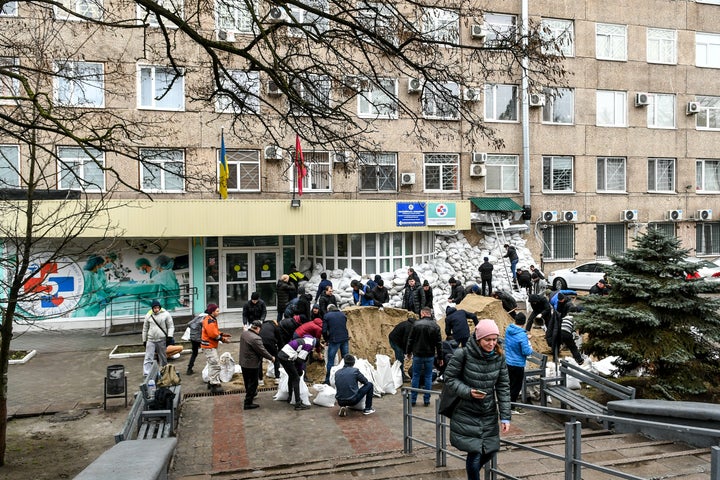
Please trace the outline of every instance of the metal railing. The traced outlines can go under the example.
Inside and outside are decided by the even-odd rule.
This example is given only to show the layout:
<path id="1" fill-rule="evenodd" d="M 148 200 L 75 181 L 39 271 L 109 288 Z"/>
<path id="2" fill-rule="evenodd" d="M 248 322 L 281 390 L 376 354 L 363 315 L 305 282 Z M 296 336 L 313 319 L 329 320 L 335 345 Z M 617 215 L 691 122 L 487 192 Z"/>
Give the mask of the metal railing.
<path id="1" fill-rule="evenodd" d="M 591 420 L 603 423 L 632 425 L 714 438 L 720 442 L 720 430 L 642 420 L 606 415 L 601 415 L 570 410 L 513 403 L 513 407 L 520 406 L 526 410 L 536 410 L 543 413 L 571 417 L 565 424 L 565 447 L 563 455 L 509 440 L 501 438 L 501 445 L 534 453 L 564 462 L 564 480 L 581 480 L 583 468 L 597 471 L 620 478 L 631 480 L 646 480 L 645 477 L 640 477 L 594 463 L 582 460 L 582 424 L 578 419 Z M 436 391 L 403 387 L 401 391 L 403 406 L 403 433 L 404 453 L 412 453 L 414 443 L 435 449 L 436 467 L 446 467 L 448 455 L 464 461 L 465 456 L 449 449 L 447 434 L 450 425 L 447 418 L 438 412 L 440 391 Z M 434 398 L 434 418 L 414 413 L 411 398 L 412 391 L 419 395 L 429 394 Z M 413 424 L 414 420 L 435 425 L 435 436 L 434 443 L 413 434 Z M 498 468 L 497 453 L 485 467 L 485 480 L 495 480 L 499 477 L 512 479 L 516 478 Z M 711 449 L 711 480 L 720 480 L 720 447 L 714 445 Z"/>
<path id="2" fill-rule="evenodd" d="M 118 334 L 137 333 L 142 331 L 142 325 L 144 318 L 150 307 L 152 300 L 159 299 L 162 305 L 170 298 L 181 298 L 186 307 L 189 307 L 191 313 L 193 310 L 192 306 L 198 294 L 197 287 L 192 287 L 188 285 L 182 285 L 179 295 L 168 295 L 157 297 L 119 296 L 110 299 L 104 311 L 104 329 L 105 335 L 112 335 L 111 332 L 114 326 L 122 326 L 123 330 Z M 115 311 L 122 311 L 122 314 L 116 317 Z M 128 317 L 133 321 L 127 322 Z"/>

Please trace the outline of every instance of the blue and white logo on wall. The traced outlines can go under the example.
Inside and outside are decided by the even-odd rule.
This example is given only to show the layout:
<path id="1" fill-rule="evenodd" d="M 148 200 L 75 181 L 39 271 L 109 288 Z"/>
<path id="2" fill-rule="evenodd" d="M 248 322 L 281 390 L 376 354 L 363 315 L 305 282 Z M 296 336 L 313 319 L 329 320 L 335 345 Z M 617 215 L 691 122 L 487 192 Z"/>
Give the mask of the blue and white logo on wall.
<path id="1" fill-rule="evenodd" d="M 434 225 L 451 226 L 456 224 L 456 204 L 453 202 L 428 202 L 427 215 L 427 225 L 430 226 Z"/>

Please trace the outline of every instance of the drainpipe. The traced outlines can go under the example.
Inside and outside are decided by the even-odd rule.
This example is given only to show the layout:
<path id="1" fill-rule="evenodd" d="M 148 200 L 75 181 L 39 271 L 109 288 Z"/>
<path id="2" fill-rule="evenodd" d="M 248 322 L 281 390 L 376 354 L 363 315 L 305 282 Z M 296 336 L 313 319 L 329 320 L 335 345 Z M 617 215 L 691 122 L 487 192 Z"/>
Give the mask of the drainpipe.
<path id="1" fill-rule="evenodd" d="M 528 78 L 528 70 L 529 60 L 526 52 L 521 59 L 522 73 L 521 89 L 522 91 L 522 141 L 523 163 L 523 218 L 526 224 L 530 226 L 531 220 L 530 167 L 529 105 Z M 522 0 L 521 15 L 521 33 L 523 41 L 523 48 L 527 48 L 528 44 L 529 14 L 528 0 Z"/>

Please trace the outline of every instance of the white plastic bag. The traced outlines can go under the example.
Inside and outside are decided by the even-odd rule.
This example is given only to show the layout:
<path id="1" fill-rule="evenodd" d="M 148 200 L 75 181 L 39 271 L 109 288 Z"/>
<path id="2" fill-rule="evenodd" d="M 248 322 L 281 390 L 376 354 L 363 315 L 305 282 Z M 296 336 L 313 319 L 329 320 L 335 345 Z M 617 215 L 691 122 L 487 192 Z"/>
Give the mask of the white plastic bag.
<path id="1" fill-rule="evenodd" d="M 276 376 L 274 368 L 274 363 L 270 362 L 266 372 L 266 376 L 270 378 L 274 378 Z"/>
<path id="2" fill-rule="evenodd" d="M 383 392 L 379 385 L 378 377 L 377 372 L 373 366 L 365 359 L 357 359 L 355 365 L 366 378 L 368 381 L 372 382 L 374 387 L 373 392 L 374 396 L 382 397 Z"/>
<path id="3" fill-rule="evenodd" d="M 226 352 L 221 355 L 219 360 L 220 368 L 220 381 L 224 383 L 226 382 L 230 382 L 235 373 L 235 362 L 230 352 Z"/>
<path id="4" fill-rule="evenodd" d="M 284 369 L 280 368 L 280 378 L 278 384 L 278 389 L 276 393 L 273 397 L 274 400 L 281 401 L 285 401 L 289 398 L 288 381 L 288 376 Z"/>
<path id="5" fill-rule="evenodd" d="M 332 387 L 328 385 L 322 384 L 314 384 L 313 387 L 317 392 L 317 394 L 312 402 L 316 405 L 327 407 L 333 407 L 335 404 L 335 400 L 336 390 Z"/>
<path id="6" fill-rule="evenodd" d="M 187 327 L 181 338 L 184 341 L 189 341 L 190 339 L 191 330 L 190 327 Z"/>
<path id="7" fill-rule="evenodd" d="M 403 383 L 403 366 L 402 362 L 396 360 L 391 367 L 391 372 L 394 386 L 396 390 L 402 387 Z"/>
<path id="8" fill-rule="evenodd" d="M 394 384 L 393 376 L 389 356 L 382 354 L 376 354 L 377 379 L 379 384 L 379 388 L 386 394 L 396 394 L 396 388 Z"/>

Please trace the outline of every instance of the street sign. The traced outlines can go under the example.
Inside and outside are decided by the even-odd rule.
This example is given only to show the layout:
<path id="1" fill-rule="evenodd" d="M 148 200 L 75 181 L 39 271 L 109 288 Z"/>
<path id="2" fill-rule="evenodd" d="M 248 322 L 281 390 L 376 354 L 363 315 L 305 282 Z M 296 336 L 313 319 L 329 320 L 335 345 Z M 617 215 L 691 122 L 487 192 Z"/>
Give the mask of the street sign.
<path id="1" fill-rule="evenodd" d="M 425 202 L 396 202 L 396 225 L 400 227 L 407 227 L 426 226 L 426 206 Z"/>

